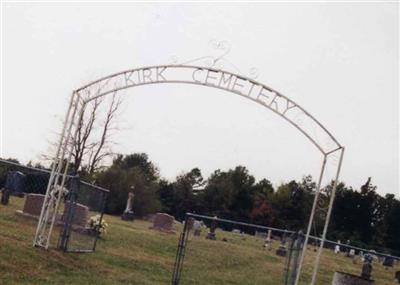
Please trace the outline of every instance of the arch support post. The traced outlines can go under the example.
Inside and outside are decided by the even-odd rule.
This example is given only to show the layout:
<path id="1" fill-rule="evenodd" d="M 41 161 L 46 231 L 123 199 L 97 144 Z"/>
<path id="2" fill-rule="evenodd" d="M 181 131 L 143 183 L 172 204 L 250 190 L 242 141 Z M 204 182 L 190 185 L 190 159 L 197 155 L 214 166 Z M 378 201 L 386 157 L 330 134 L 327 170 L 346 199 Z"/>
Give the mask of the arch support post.
<path id="1" fill-rule="evenodd" d="M 74 145 L 76 135 L 78 129 L 77 125 L 82 117 L 84 111 L 85 105 L 78 93 L 74 92 L 71 97 L 70 103 L 67 112 L 54 159 L 52 163 L 52 168 L 47 187 L 39 219 L 33 244 L 36 247 L 41 247 L 48 249 L 51 242 L 51 236 L 58 214 L 59 205 L 62 197 L 66 194 L 64 186 L 65 184 Z"/>
<path id="2" fill-rule="evenodd" d="M 328 212 L 325 221 L 324 227 L 320 244 L 314 264 L 314 266 L 312 278 L 311 285 L 314 285 L 316 281 L 319 265 L 320 259 L 323 249 L 329 224 L 336 192 L 339 177 L 341 169 L 344 153 L 344 147 L 341 147 L 340 152 L 340 156 L 338 166 L 336 172 L 334 183 L 329 203 Z"/>
<path id="3" fill-rule="evenodd" d="M 299 280 L 301 275 L 302 265 L 303 265 L 308 243 L 313 222 L 317 206 L 318 200 L 320 194 L 321 186 L 326 166 L 327 159 L 327 155 L 325 154 L 324 154 L 318 182 L 316 191 L 310 216 L 309 221 L 307 228 L 306 235 L 304 241 L 303 250 L 302 250 L 298 268 L 295 281 L 295 285 L 299 284 Z"/>

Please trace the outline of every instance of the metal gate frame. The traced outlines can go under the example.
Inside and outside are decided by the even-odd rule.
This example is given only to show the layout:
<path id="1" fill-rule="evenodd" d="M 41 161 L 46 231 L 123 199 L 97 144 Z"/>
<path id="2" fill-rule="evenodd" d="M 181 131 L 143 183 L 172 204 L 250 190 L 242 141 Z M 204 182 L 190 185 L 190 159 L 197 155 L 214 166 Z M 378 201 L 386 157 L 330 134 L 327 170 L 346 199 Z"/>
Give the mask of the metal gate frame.
<path id="1" fill-rule="evenodd" d="M 70 186 L 70 190 L 68 194 L 66 202 L 68 202 L 68 205 L 67 209 L 66 214 L 63 218 L 63 226 L 60 235 L 59 239 L 58 248 L 64 251 L 64 252 L 68 252 L 68 244 L 72 229 L 72 222 L 75 214 L 77 197 L 79 191 L 80 181 L 78 174 L 72 178 Z"/>
<path id="2" fill-rule="evenodd" d="M 69 203 L 67 209 L 62 221 L 63 222 L 58 242 L 57 248 L 65 252 L 74 253 L 87 253 L 94 252 L 96 248 L 97 242 L 100 235 L 99 228 L 94 229 L 96 230 L 93 237 L 93 245 L 91 248 L 81 249 L 72 249 L 70 246 L 70 240 L 71 234 L 73 230 L 73 221 L 75 214 L 79 196 L 81 183 L 88 184 L 81 181 L 79 175 L 76 175 L 72 177 L 70 184 L 70 189 L 66 198 L 65 203 Z M 101 209 L 99 223 L 100 224 L 102 223 L 104 212 L 108 191 L 105 189 L 92 185 L 89 186 L 94 187 L 100 189 L 103 196 L 100 208 Z"/>
<path id="3" fill-rule="evenodd" d="M 296 102 L 279 92 L 249 77 L 217 68 L 224 58 L 218 57 L 213 59 L 211 67 L 185 64 L 175 64 L 151 66 L 131 69 L 109 75 L 94 81 L 73 91 L 65 119 L 56 153 L 53 161 L 51 174 L 48 185 L 33 244 L 37 247 L 49 248 L 54 225 L 59 208 L 60 198 L 59 192 L 64 186 L 78 129 L 77 124 L 82 118 L 88 102 L 107 95 L 116 93 L 122 90 L 144 85 L 172 83 L 177 84 L 188 84 L 209 87 L 227 91 L 256 103 L 270 110 L 281 117 L 298 130 L 315 146 L 322 155 L 323 159 L 314 200 L 305 237 L 305 243 L 307 245 L 318 204 L 323 178 L 329 157 L 335 158 L 333 154 L 339 154 L 334 182 L 329 200 L 329 204 L 326 214 L 320 246 L 315 260 L 311 284 L 315 284 L 319 265 L 320 258 L 325 241 L 344 153 L 344 148 L 329 131 L 326 127 Z M 306 250 L 306 245 L 302 252 L 295 284 L 298 284 Z"/>
<path id="4" fill-rule="evenodd" d="M 179 237 L 173 272 L 171 281 L 171 285 L 180 285 L 181 276 L 187 247 L 188 238 L 190 233 L 189 220 L 191 218 L 206 219 L 210 221 L 214 221 L 252 228 L 255 229 L 267 231 L 271 230 L 276 232 L 280 232 L 284 236 L 290 233 L 292 238 L 291 241 L 289 254 L 284 271 L 283 281 L 285 285 L 291 285 L 295 284 L 298 271 L 298 267 L 300 260 L 300 255 L 304 246 L 304 241 L 305 235 L 301 232 L 295 232 L 276 228 L 263 226 L 255 224 L 248 223 L 208 216 L 191 213 L 186 213 L 183 229 Z"/>

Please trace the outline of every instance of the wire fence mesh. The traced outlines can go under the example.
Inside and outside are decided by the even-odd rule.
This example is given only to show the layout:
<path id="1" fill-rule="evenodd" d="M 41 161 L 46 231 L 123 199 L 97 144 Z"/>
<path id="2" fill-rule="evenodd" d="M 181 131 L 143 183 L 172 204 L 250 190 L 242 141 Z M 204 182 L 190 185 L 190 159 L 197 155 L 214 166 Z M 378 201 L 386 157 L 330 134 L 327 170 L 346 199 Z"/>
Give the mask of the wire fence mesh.
<path id="1" fill-rule="evenodd" d="M 95 250 L 97 240 L 105 230 L 106 224 L 103 219 L 103 215 L 109 190 L 88 183 L 81 180 L 75 176 L 67 175 L 65 182 L 58 215 L 55 222 L 55 232 L 59 233 L 59 237 L 54 237 L 58 247 L 67 252 L 91 252 Z M 2 194 L 1 202 L 6 205 L 10 196 L 17 196 L 25 200 L 23 208 L 16 213 L 28 218 L 38 219 L 41 211 L 51 171 L 43 168 L 22 165 L 14 161 L 9 161 L 0 159 L 0 187 Z"/>
<path id="2" fill-rule="evenodd" d="M 72 189 L 72 195 L 67 198 L 64 203 L 65 207 L 68 209 L 65 213 L 65 223 L 63 228 L 60 233 L 60 241 L 59 243 L 64 250 L 68 252 L 91 252 L 95 250 L 97 240 L 106 229 L 107 225 L 106 221 L 103 218 L 103 214 L 108 193 L 106 189 L 86 183 L 86 182 L 79 181 L 79 186 L 76 192 Z"/>
<path id="3" fill-rule="evenodd" d="M 49 173 L 47 170 L 33 167 L 25 166 L 21 165 L 14 161 L 0 160 L 0 189 L 6 189 L 10 191 L 14 195 L 21 196 L 25 193 L 32 193 L 45 194 L 49 178 Z"/>
<path id="4" fill-rule="evenodd" d="M 172 279 L 172 285 L 202 284 L 295 284 L 296 277 L 301 253 L 304 246 L 304 233 L 296 232 L 205 216 L 188 213 L 179 238 L 178 247 Z M 367 256 L 371 255 L 373 259 L 373 269 L 371 278 L 375 280 L 375 284 L 393 284 L 396 272 L 400 270 L 400 264 L 396 256 L 386 255 L 364 249 L 364 251 L 348 245 L 340 245 L 337 252 L 338 244 L 329 240 L 324 249 L 317 277 L 317 283 L 322 285 L 331 284 L 336 271 L 361 276 L 362 268 Z M 300 277 L 300 284 L 310 284 L 314 262 L 319 244 L 318 238 L 311 237 L 306 250 L 306 257 Z"/>
<path id="5" fill-rule="evenodd" d="M 290 268 L 289 255 L 295 236 L 284 230 L 274 229 L 256 225 L 212 217 L 188 214 L 185 223 L 184 229 L 180 237 L 172 284 L 222 284 L 222 279 L 225 284 L 284 284 L 288 272 L 293 273 Z"/>

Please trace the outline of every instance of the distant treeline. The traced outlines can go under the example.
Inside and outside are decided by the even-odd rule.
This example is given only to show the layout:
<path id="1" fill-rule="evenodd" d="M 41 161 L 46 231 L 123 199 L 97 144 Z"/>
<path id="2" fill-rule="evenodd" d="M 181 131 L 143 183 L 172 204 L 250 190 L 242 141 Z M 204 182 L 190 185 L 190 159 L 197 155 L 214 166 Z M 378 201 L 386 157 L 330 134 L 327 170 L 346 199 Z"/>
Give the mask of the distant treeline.
<path id="1" fill-rule="evenodd" d="M 173 215 L 179 220 L 183 220 L 186 212 L 190 212 L 291 230 L 306 230 L 316 186 L 311 176 L 304 176 L 301 181 L 292 180 L 275 188 L 267 178 L 257 181 L 243 165 L 226 171 L 216 170 L 207 179 L 203 178 L 200 169 L 194 167 L 190 172 L 179 174 L 173 182 L 162 179 L 157 168 L 144 152 L 129 155 L 117 155 L 110 167 L 105 167 L 89 176 L 83 172 L 79 174 L 87 181 L 94 181 L 98 185 L 111 190 L 106 206 L 106 213 L 120 215 L 125 208 L 128 193 L 133 191 L 135 195 L 133 208 L 136 215 L 140 217 L 160 211 Z M 376 192 L 377 187 L 371 184 L 369 177 L 358 190 L 340 182 L 338 186 L 327 239 L 340 240 L 344 243 L 348 240 L 355 246 L 375 248 L 380 251 L 384 248 L 391 249 L 393 253 L 400 253 L 400 201 L 392 194 L 387 194 L 383 197 Z M 318 235 L 322 232 L 324 212 L 317 212 L 317 218 L 312 230 L 312 235 Z M 327 185 L 323 190 L 320 204 L 327 204 L 333 185 Z M 0 163 L 0 182 L 4 181 L 6 172 L 4 166 Z"/>

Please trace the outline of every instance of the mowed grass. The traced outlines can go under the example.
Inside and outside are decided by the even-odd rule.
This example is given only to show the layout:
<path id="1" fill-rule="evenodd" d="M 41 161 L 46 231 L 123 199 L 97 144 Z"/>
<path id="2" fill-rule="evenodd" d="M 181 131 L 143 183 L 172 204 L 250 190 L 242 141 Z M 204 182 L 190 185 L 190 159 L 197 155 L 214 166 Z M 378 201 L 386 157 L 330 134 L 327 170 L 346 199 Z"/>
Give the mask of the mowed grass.
<path id="1" fill-rule="evenodd" d="M 20 198 L 12 197 L 9 206 L 0 205 L 0 284 L 138 284 L 143 285 L 152 284 L 170 284 L 179 234 L 167 234 L 148 229 L 152 225 L 145 221 L 124 222 L 118 217 L 104 215 L 109 225 L 108 233 L 98 241 L 96 252 L 86 254 L 64 253 L 54 249 L 48 251 L 31 247 L 36 227 L 36 221 L 16 215 L 15 211 L 21 209 L 24 201 Z M 247 235 L 245 237 L 217 230 L 218 241 L 211 241 L 201 237 L 189 236 L 181 284 L 267 284 L 272 285 L 283 284 L 283 272 L 286 260 L 275 255 L 275 250 L 279 243 L 275 242 L 271 251 L 264 250 L 262 239 Z M 335 270 L 359 274 L 361 269 L 361 261 L 354 265 L 351 260 L 341 255 L 335 255 L 332 251 L 326 250 L 321 261 L 318 284 L 323 285 L 330 284 Z M 378 285 L 395 284 L 394 273 L 400 266 L 386 270 L 382 265 L 374 263 L 373 278 Z M 307 254 L 302 283 L 308 285 L 311 275 L 311 265 L 316 252 L 311 247 Z M 55 231 L 54 246 L 59 231 Z M 224 236 L 229 242 L 220 241 Z"/>

